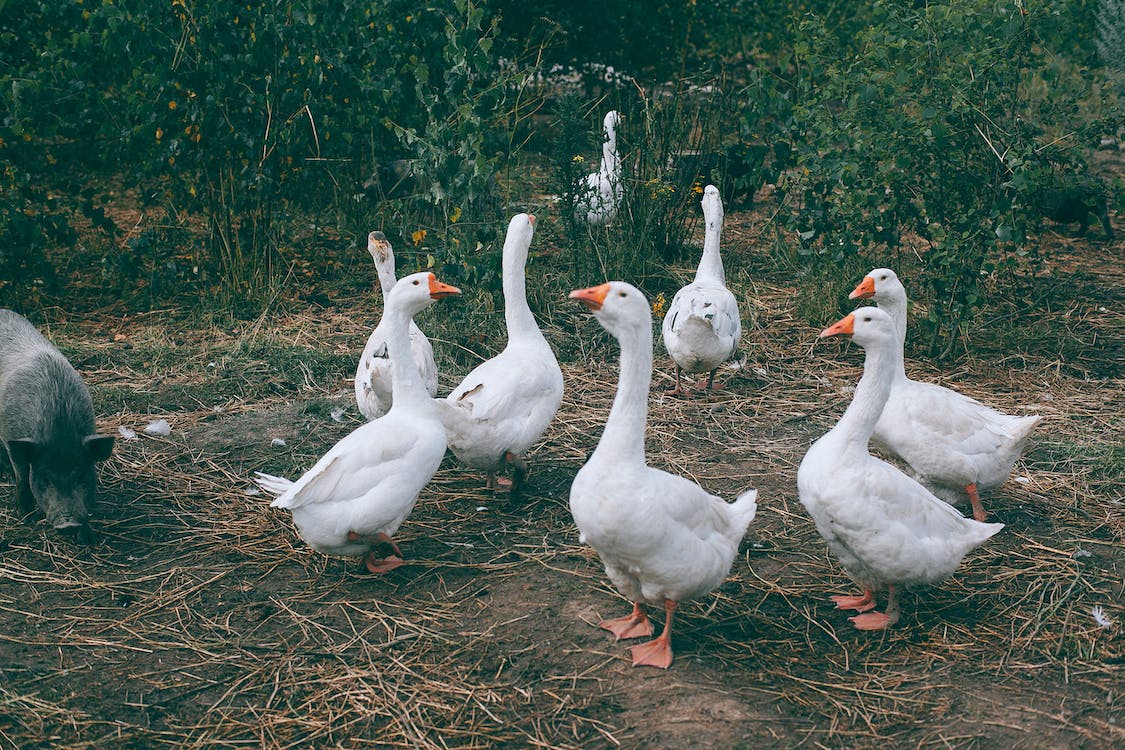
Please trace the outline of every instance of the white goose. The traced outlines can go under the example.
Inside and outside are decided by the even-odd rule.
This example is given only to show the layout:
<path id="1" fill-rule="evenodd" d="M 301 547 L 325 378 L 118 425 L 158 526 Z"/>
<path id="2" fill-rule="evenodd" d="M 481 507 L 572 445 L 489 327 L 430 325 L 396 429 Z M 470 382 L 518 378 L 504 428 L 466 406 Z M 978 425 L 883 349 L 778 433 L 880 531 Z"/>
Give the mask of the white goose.
<path id="1" fill-rule="evenodd" d="M 392 404 L 392 365 L 387 350 L 387 328 L 384 317 L 370 335 L 359 361 L 354 381 L 356 399 L 359 410 L 367 420 L 377 419 L 385 414 Z M 409 324 L 410 353 L 431 398 L 437 394 L 437 371 L 431 344 L 412 319 Z M 396 283 L 395 260 L 391 245 L 382 232 L 374 231 L 369 234 L 367 248 L 375 264 L 385 304 L 391 290 Z"/>
<path id="2" fill-rule="evenodd" d="M 259 472 L 255 479 L 263 489 L 277 496 L 271 506 L 290 509 L 300 536 L 313 548 L 325 554 L 340 556 L 364 556 L 367 569 L 373 573 L 383 573 L 403 564 L 401 551 L 391 537 L 412 510 L 420 493 L 438 468 L 446 450 L 446 438 L 433 400 L 425 391 L 420 376 L 409 357 L 409 319 L 437 299 L 460 293 L 457 288 L 441 283 L 432 273 L 422 272 L 402 278 L 388 294 L 384 315 L 393 371 L 393 403 L 387 414 L 354 430 L 330 449 L 316 464 L 295 482 Z M 379 558 L 373 550 L 379 545 L 388 545 L 394 554 Z"/>
<path id="3" fill-rule="evenodd" d="M 694 281 L 680 289 L 672 299 L 662 323 L 663 342 L 676 367 L 676 386 L 667 393 L 674 395 L 685 395 L 680 383 L 681 371 L 691 374 L 709 373 L 705 387 L 712 388 L 717 368 L 734 354 L 741 339 L 741 320 L 736 298 L 725 286 L 725 274 L 719 248 L 724 212 L 719 192 L 713 184 L 705 188 L 702 204 L 706 224 L 703 252 Z"/>
<path id="4" fill-rule="evenodd" d="M 652 635 L 652 626 L 644 610 L 644 603 L 662 604 L 666 613 L 664 629 L 657 639 L 632 648 L 633 664 L 667 668 L 672 660 L 671 639 L 672 617 L 679 602 L 707 594 L 721 583 L 730 570 L 740 542 L 756 512 L 756 489 L 744 492 L 730 505 L 692 481 L 646 465 L 644 444 L 648 397 L 653 357 L 652 316 L 644 294 L 625 282 L 612 282 L 570 293 L 570 297 L 581 301 L 620 343 L 620 374 L 617 392 L 598 446 L 572 482 L 569 505 L 583 541 L 596 549 L 613 584 L 634 604 L 632 614 L 599 624 L 621 639 Z"/>
<path id="5" fill-rule="evenodd" d="M 503 249 L 502 275 L 508 343 L 501 353 L 477 366 L 444 400 L 438 399 L 439 413 L 448 435 L 449 448 L 464 464 L 487 473 L 489 489 L 501 485 L 517 492 L 526 472 L 523 455 L 542 435 L 558 410 L 563 394 L 562 373 L 554 354 L 535 321 L 526 297 L 525 266 L 534 230 L 535 216 L 520 213 L 510 221 Z M 497 479 L 496 474 L 506 465 L 512 465 L 512 480 Z"/>
<path id="6" fill-rule="evenodd" d="M 863 590 L 860 596 L 832 596 L 838 608 L 864 612 L 850 619 L 858 630 L 876 630 L 892 626 L 900 616 L 895 587 L 937 583 L 952 575 L 965 555 L 1002 529 L 1004 524 L 987 524 L 966 518 L 911 477 L 869 453 L 868 443 L 895 380 L 896 327 L 889 315 L 878 308 L 862 307 L 820 333 L 820 337 L 848 335 L 866 351 L 864 370 L 851 403 L 837 424 L 810 447 L 799 467 L 797 479 L 800 500 L 846 572 Z M 875 606 L 874 592 L 888 590 L 886 613 L 870 612 Z"/>
<path id="7" fill-rule="evenodd" d="M 1023 451 L 1032 431 L 1042 418 L 1037 415 L 1018 417 L 1001 413 L 973 399 L 941 386 L 912 380 L 905 375 L 904 350 L 907 315 L 907 295 L 896 274 L 891 269 L 879 268 L 869 273 L 848 297 L 874 299 L 880 308 L 888 313 L 896 326 L 896 346 L 894 350 L 894 376 L 887 405 L 873 431 L 872 444 L 908 463 L 923 483 L 956 501 L 970 500 L 975 520 L 984 521 L 986 517 L 978 492 L 1003 484 Z"/>
<path id="8" fill-rule="evenodd" d="M 576 208 L 577 219 L 598 227 L 616 219 L 622 197 L 621 161 L 617 151 L 616 129 L 622 118 L 618 112 L 611 110 L 604 116 L 603 126 L 606 139 L 603 143 L 601 164 L 598 171 L 588 175 L 580 185 Z"/>

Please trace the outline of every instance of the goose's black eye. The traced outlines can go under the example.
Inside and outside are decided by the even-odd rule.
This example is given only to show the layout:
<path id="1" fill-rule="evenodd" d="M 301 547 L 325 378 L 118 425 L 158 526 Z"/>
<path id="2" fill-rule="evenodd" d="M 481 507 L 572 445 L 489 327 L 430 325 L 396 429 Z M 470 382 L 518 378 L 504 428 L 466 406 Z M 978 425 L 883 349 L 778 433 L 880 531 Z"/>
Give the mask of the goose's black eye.
<path id="1" fill-rule="evenodd" d="M 863 319 L 865 323 L 866 322 L 870 322 L 872 319 L 868 316 Z"/>
<path id="2" fill-rule="evenodd" d="M 628 296 L 627 293 L 628 292 L 620 291 L 618 296 L 623 298 Z"/>
<path id="3" fill-rule="evenodd" d="M 411 283 L 416 286 L 420 284 L 421 283 L 417 280 L 416 280 Z"/>

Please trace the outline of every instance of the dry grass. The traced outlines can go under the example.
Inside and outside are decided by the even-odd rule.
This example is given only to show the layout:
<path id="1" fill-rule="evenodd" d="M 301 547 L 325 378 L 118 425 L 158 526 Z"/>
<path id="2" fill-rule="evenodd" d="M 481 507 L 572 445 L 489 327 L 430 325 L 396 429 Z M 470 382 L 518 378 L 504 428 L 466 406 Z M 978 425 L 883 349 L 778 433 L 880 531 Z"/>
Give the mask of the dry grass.
<path id="1" fill-rule="evenodd" d="M 179 331 L 172 316 L 119 327 L 138 347 L 179 337 L 184 341 L 159 367 L 115 363 L 116 343 L 104 323 L 88 326 L 82 350 L 96 394 L 116 393 L 125 406 L 104 421 L 109 429 L 169 416 L 173 435 L 122 442 L 101 472 L 105 498 L 98 547 L 77 549 L 42 525 L 23 525 L 7 505 L 0 513 L 0 747 L 336 747 L 482 748 L 691 747 L 1110 747 L 1125 742 L 1125 571 L 1122 472 L 1122 381 L 1078 378 L 1047 358 L 969 359 L 952 371 L 916 364 L 916 376 L 943 381 L 1009 411 L 1034 410 L 1046 416 L 1035 446 L 985 506 L 1008 528 L 969 558 L 952 581 L 904 596 L 904 620 L 890 633 L 860 634 L 826 600 L 850 587 L 797 500 L 794 475 L 805 448 L 840 415 L 863 359 L 856 347 L 814 341 L 815 331 L 793 315 L 795 292 L 781 274 L 735 274 L 746 308 L 749 360 L 723 393 L 701 402 L 659 396 L 671 380 L 667 358 L 658 356 L 648 435 L 650 460 L 728 497 L 749 486 L 760 488 L 760 510 L 728 580 L 712 598 L 684 606 L 676 637 L 676 662 L 667 673 L 629 667 L 626 649 L 592 624 L 628 606 L 610 589 L 591 550 L 579 544 L 567 508 L 568 483 L 600 435 L 616 380 L 616 350 L 578 310 L 548 335 L 584 338 L 584 358 L 564 364 L 567 393 L 558 417 L 530 458 L 533 471 L 526 496 L 515 502 L 486 495 L 479 478 L 447 462 L 398 536 L 412 564 L 378 579 L 360 573 L 356 562 L 328 559 L 304 547 L 285 516 L 246 491 L 254 469 L 295 475 L 356 424 L 354 407 L 343 425 L 309 403 L 350 404 L 347 364 L 364 341 L 370 311 L 362 307 L 275 316 L 239 331 Z M 341 364 L 277 367 L 262 342 L 289 352 L 341 352 Z M 727 258 L 754 259 L 735 231 Z M 175 390 L 175 412 L 149 407 Z M 1116 624 L 1103 629 L 1091 613 L 1096 606 Z"/>

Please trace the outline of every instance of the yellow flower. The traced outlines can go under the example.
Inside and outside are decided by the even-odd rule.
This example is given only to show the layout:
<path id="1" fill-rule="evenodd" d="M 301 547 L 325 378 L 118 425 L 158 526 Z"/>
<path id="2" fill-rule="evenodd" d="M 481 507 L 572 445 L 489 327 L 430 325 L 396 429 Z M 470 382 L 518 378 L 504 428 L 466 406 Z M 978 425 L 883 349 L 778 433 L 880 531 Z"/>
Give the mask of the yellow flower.
<path id="1" fill-rule="evenodd" d="M 174 101 L 169 101 L 168 106 L 169 110 L 174 110 L 178 107 L 177 103 L 173 100 Z"/>
<path id="2" fill-rule="evenodd" d="M 655 200 L 675 193 L 675 186 L 657 179 L 652 179 L 645 184 L 648 187 L 651 199 Z"/>
<path id="3" fill-rule="evenodd" d="M 455 207 L 450 215 L 450 223 L 456 223 L 462 215 L 461 207 Z"/>
<path id="4" fill-rule="evenodd" d="M 412 232 L 412 240 L 415 247 L 420 246 L 424 242 L 426 235 L 426 229 L 420 229 Z"/>
<path id="5" fill-rule="evenodd" d="M 704 191 L 703 187 L 698 184 L 693 184 L 691 191 L 693 195 L 701 195 Z"/>
<path id="6" fill-rule="evenodd" d="M 572 158 L 572 162 L 576 164 L 581 164 L 585 161 L 582 155 L 577 155 Z"/>
<path id="7" fill-rule="evenodd" d="M 161 140 L 164 134 L 164 132 L 159 126 L 156 130 L 155 135 L 156 140 L 159 141 Z"/>
<path id="8" fill-rule="evenodd" d="M 658 315 L 662 314 L 666 305 L 666 300 L 663 293 L 658 293 L 658 294 L 652 306 L 653 314 Z"/>

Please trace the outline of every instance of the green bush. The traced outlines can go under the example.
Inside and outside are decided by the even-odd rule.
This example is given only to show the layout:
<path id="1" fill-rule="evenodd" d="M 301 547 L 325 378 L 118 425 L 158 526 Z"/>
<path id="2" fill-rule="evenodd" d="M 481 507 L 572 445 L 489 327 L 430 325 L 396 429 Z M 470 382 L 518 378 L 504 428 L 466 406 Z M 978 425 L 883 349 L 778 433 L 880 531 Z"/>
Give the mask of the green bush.
<path id="1" fill-rule="evenodd" d="M 461 284 L 497 289 L 501 230 L 534 188 L 527 167 L 549 162 L 553 190 L 564 198 L 597 157 L 602 114 L 611 107 L 626 115 L 619 136 L 626 174 L 622 216 L 608 229 L 581 228 L 560 208 L 561 229 L 574 249 L 567 268 L 672 286 L 697 252 L 684 246 L 699 209 L 695 189 L 714 181 L 727 196 L 743 200 L 765 181 L 778 183 L 775 245 L 816 284 L 882 262 L 908 266 L 912 294 L 928 304 L 923 334 L 934 353 L 955 352 L 986 284 L 1029 249 L 1035 192 L 1047 180 L 1083 172 L 1082 153 L 1104 126 L 1081 107 L 1090 99 L 1097 0 L 1048 0 L 1018 3 L 809 0 L 782 5 L 733 0 L 720 13 L 694 2 L 517 5 L 506 0 L 345 0 L 327 5 L 306 0 L 172 0 L 158 4 L 125 0 L 24 0 L 0 4 L 0 283 L 50 290 L 58 274 L 45 254 L 83 231 L 110 287 L 142 286 L 131 302 L 140 306 L 174 292 L 254 308 L 291 272 L 300 278 L 323 245 L 381 227 L 402 253 L 401 267 L 430 266 Z M 594 62 L 617 67 L 618 82 L 586 76 L 567 100 L 526 73 L 547 71 L 555 62 L 577 69 Z M 135 237 L 103 210 L 111 193 L 136 195 L 152 228 Z M 543 123 L 528 126 L 546 96 L 554 97 L 554 144 L 526 161 L 519 154 Z M 378 178 L 406 174 L 406 191 Z"/>
<path id="2" fill-rule="evenodd" d="M 491 180 L 499 159 L 507 79 L 496 72 L 490 49 L 496 26 L 483 5 L 472 0 L 434 0 L 424 5 L 404 0 L 376 3 L 343 0 L 330 6 L 292 0 L 269 0 L 232 4 L 215 0 L 178 0 L 160 4 L 81 0 L 72 3 L 24 2 L 0 8 L 0 89 L 9 92 L 0 131 L 0 151 L 13 166 L 4 189 L 0 240 L 33 252 L 21 217 L 36 198 L 27 185 L 57 178 L 56 163 L 89 179 L 107 171 L 136 189 L 147 206 L 164 210 L 175 225 L 201 216 L 207 233 L 197 262 L 210 271 L 199 279 L 232 302 L 259 295 L 293 263 L 287 249 L 301 230 L 298 217 L 326 215 L 347 221 L 346 231 L 362 236 L 373 226 L 397 220 L 406 236 L 429 226 L 433 261 L 468 276 L 484 264 L 475 257 L 502 225 Z M 407 205 L 383 205 L 361 190 L 364 179 L 395 159 L 407 159 L 423 194 Z M 36 209 L 42 235 L 50 235 L 51 223 Z"/>
<path id="3" fill-rule="evenodd" d="M 912 5 L 889 2 L 872 3 L 873 23 L 852 37 L 837 39 L 815 15 L 802 21 L 794 58 L 799 74 L 792 132 L 799 151 L 798 169 L 785 189 L 795 209 L 789 217 L 789 227 L 800 239 L 799 253 L 812 265 L 831 264 L 853 276 L 858 267 L 877 265 L 905 266 L 913 295 L 927 302 L 928 313 L 918 332 L 934 355 L 950 355 L 962 345 L 966 325 L 982 302 L 982 285 L 997 272 L 1008 269 L 1027 251 L 1026 234 L 1035 218 L 1028 200 L 1053 161 L 1075 162 L 1094 125 L 1079 126 L 1077 108 L 1066 97 L 1038 95 L 1036 73 L 1050 68 L 1037 29 L 1044 17 L 1023 8 L 976 0 L 961 3 Z"/>

